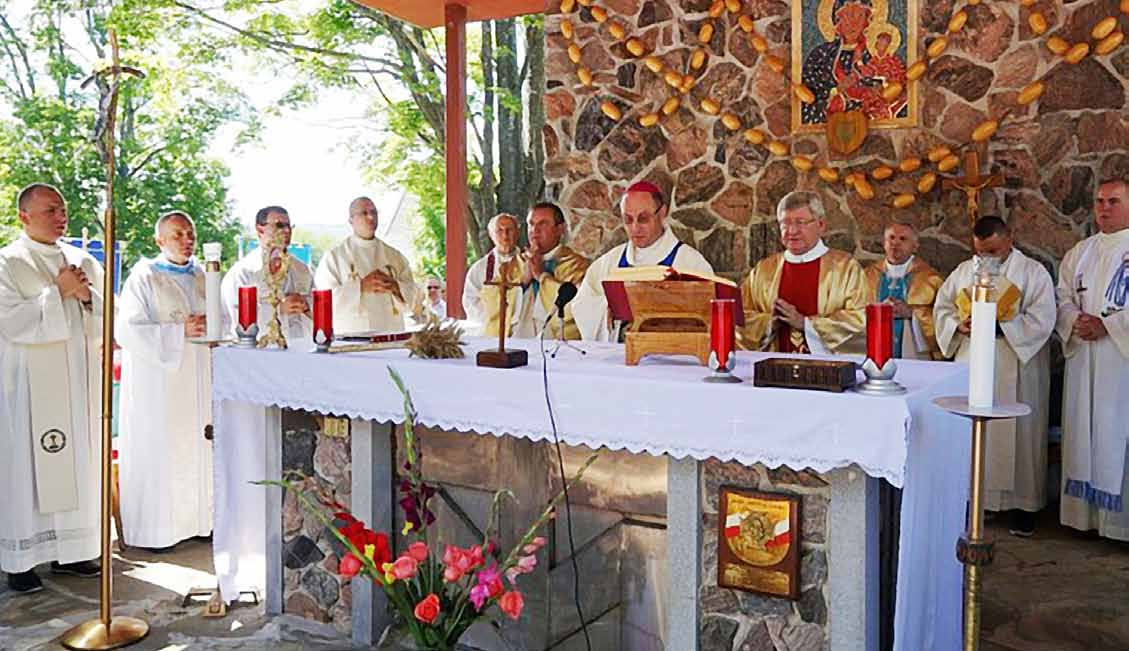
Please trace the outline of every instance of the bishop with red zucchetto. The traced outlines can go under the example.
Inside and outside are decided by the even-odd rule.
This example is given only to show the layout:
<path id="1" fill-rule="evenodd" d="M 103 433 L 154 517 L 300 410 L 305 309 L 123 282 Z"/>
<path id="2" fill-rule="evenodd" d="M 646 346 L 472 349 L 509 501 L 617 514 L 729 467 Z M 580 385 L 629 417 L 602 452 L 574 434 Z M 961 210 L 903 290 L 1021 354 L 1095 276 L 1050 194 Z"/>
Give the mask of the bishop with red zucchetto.
<path id="1" fill-rule="evenodd" d="M 598 258 L 589 266 L 572 306 L 573 314 L 583 340 L 607 341 L 612 338 L 613 328 L 602 283 L 614 269 L 621 268 L 653 265 L 671 267 L 681 271 L 713 273 L 712 266 L 699 251 L 678 239 L 666 223 L 668 204 L 661 189 L 652 183 L 644 181 L 629 186 L 620 202 L 621 216 L 629 241 L 614 247 Z"/>
<path id="2" fill-rule="evenodd" d="M 865 328 L 866 284 L 861 266 L 848 252 L 827 248 L 821 237 L 826 227 L 822 203 L 816 194 L 809 192 L 791 192 L 777 206 L 777 218 L 785 251 L 760 260 L 741 287 L 746 325 L 738 330 L 738 344 L 745 349 L 809 354 L 851 354 L 864 352 L 865 338 L 858 336 Z"/>

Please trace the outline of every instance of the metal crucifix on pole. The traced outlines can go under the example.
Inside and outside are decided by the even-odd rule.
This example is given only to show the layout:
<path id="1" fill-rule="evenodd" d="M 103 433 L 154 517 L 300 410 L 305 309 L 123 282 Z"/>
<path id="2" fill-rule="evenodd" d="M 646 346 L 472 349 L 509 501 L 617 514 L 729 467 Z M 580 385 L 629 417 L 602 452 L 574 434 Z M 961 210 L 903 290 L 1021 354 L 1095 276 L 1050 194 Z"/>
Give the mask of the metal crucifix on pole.
<path id="1" fill-rule="evenodd" d="M 100 79 L 107 81 L 100 102 L 100 112 L 95 137 L 106 168 L 104 227 L 104 262 L 102 358 L 101 501 L 101 569 L 100 618 L 80 623 L 63 634 L 59 641 L 64 647 L 81 651 L 115 649 L 138 642 L 149 633 L 149 624 L 135 617 L 112 617 L 112 558 L 110 534 L 110 516 L 112 508 L 112 462 L 113 374 L 114 290 L 116 278 L 114 192 L 115 166 L 115 128 L 119 88 L 123 74 L 143 78 L 141 70 L 121 65 L 116 34 L 111 29 L 109 36 L 111 55 L 110 64 L 96 71 L 82 83 L 83 88 Z"/>
<path id="2" fill-rule="evenodd" d="M 1005 185 L 1005 179 L 1002 174 L 996 173 L 983 176 L 980 172 L 981 161 L 977 149 L 968 149 L 964 154 L 964 175 L 960 177 L 942 178 L 942 190 L 958 190 L 966 194 L 966 207 L 969 226 L 971 232 L 980 216 L 979 202 L 981 191 Z"/>

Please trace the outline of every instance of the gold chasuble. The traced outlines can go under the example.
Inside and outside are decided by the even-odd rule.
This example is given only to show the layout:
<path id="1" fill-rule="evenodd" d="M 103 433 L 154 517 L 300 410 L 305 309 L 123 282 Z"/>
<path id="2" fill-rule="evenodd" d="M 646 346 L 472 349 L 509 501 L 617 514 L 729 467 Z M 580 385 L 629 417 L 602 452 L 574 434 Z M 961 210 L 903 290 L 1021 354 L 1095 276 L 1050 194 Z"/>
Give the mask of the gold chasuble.
<path id="1" fill-rule="evenodd" d="M 486 282 L 500 282 L 504 278 L 509 287 L 507 291 L 507 308 L 505 319 L 507 324 L 506 337 L 514 336 L 515 310 L 521 310 L 522 289 L 521 284 L 523 272 L 520 256 L 515 255 L 508 260 L 499 264 L 498 257 L 493 252 L 487 257 L 486 270 Z M 484 315 L 483 335 L 488 336 L 497 336 L 500 330 L 499 310 L 500 306 L 500 290 L 498 285 L 484 284 L 481 289 L 480 300 Z"/>
<path id="2" fill-rule="evenodd" d="M 895 343 L 896 357 L 915 357 L 923 359 L 942 359 L 936 339 L 933 310 L 937 292 L 944 280 L 933 267 L 914 255 L 908 263 L 908 268 L 900 279 L 895 273 L 887 274 L 889 265 L 885 259 L 869 264 L 864 271 L 867 288 L 866 296 L 869 301 L 880 302 L 891 296 L 902 299 L 911 310 L 913 315 L 912 322 L 904 322 L 901 328 L 900 346 Z M 917 334 L 921 336 L 924 347 L 915 342 Z M 909 279 L 902 284 L 902 278 Z"/>
<path id="3" fill-rule="evenodd" d="M 745 314 L 745 326 L 737 330 L 738 345 L 743 349 L 783 352 L 803 352 L 845 354 L 862 353 L 866 344 L 859 335 L 865 328 L 866 287 L 861 266 L 847 252 L 829 249 L 821 242 L 806 254 L 798 257 L 786 252 L 772 255 L 759 262 L 743 284 L 742 291 Z M 797 332 L 774 316 L 774 305 L 778 297 L 787 299 L 782 291 L 781 282 L 786 266 L 801 269 L 813 262 L 818 262 L 818 287 L 789 287 L 787 293 L 793 296 L 814 292 L 816 308 L 812 314 L 806 314 L 804 332 Z M 787 335 L 787 346 L 781 346 L 783 330 Z M 793 301 L 789 301 L 803 313 L 804 309 Z"/>
<path id="4" fill-rule="evenodd" d="M 545 257 L 544 270 L 540 276 L 526 292 L 532 294 L 529 307 L 530 317 L 535 321 L 532 336 L 540 335 L 540 327 L 547 316 L 556 312 L 555 304 L 561 285 L 567 281 L 579 287 L 590 264 L 589 260 L 562 243 Z M 571 310 L 571 306 L 566 306 L 564 324 L 564 339 L 580 340 L 580 334 Z M 560 338 L 560 321 L 554 318 L 549 321 L 549 331 L 545 337 Z"/>

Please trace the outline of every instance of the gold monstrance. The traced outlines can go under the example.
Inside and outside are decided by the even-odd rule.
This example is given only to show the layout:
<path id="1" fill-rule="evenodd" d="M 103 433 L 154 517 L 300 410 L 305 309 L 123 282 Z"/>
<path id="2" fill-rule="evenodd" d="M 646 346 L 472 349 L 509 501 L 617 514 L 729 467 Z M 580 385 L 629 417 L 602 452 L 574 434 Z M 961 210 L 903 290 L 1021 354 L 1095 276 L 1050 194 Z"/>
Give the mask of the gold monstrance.
<path id="1" fill-rule="evenodd" d="M 109 35 L 112 56 L 110 65 L 99 70 L 84 81 L 82 87 L 98 80 L 102 93 L 103 112 L 98 121 L 102 131 L 96 135 L 107 173 L 104 221 L 104 255 L 105 269 L 103 289 L 102 381 L 101 510 L 101 567 L 100 618 L 83 622 L 65 632 L 59 640 L 68 649 L 88 651 L 114 649 L 138 642 L 148 634 L 149 626 L 145 621 L 130 617 L 112 617 L 112 558 L 110 534 L 110 516 L 112 509 L 112 456 L 113 376 L 114 290 L 116 277 L 114 191 L 115 165 L 115 125 L 119 86 L 122 74 L 144 77 L 140 70 L 121 66 L 116 32 L 110 30 Z"/>
<path id="2" fill-rule="evenodd" d="M 288 347 L 281 323 L 280 307 L 284 297 L 282 288 L 286 278 L 289 266 L 289 255 L 284 235 L 280 232 L 276 232 L 262 245 L 263 271 L 268 289 L 267 302 L 271 310 L 271 316 L 267 324 L 266 333 L 259 340 L 257 346 L 263 348 L 273 344 L 284 350 Z"/>

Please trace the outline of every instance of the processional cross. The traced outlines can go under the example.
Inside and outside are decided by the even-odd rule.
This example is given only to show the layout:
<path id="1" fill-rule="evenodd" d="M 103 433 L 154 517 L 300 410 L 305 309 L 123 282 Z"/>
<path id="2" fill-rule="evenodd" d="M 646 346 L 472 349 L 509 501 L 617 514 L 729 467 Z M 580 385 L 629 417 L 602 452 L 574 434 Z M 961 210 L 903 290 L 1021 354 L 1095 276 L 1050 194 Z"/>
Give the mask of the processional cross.
<path id="1" fill-rule="evenodd" d="M 990 174 L 984 177 L 980 173 L 980 165 L 979 152 L 972 148 L 964 153 L 964 177 L 943 178 L 942 190 L 958 190 L 966 194 L 966 207 L 970 230 L 974 227 L 975 223 L 980 218 L 979 200 L 981 191 L 995 187 L 1001 187 L 1006 183 L 1003 174 Z"/>
<path id="2" fill-rule="evenodd" d="M 115 309 L 113 288 L 116 277 L 114 192 L 115 166 L 115 124 L 120 84 L 124 75 L 144 78 L 142 70 L 121 65 L 117 34 L 112 30 L 108 33 L 111 56 L 110 64 L 94 72 L 81 85 L 82 89 L 97 81 L 100 93 L 99 111 L 94 131 L 94 142 L 106 168 L 105 207 L 103 222 L 103 248 L 105 269 L 103 289 L 102 385 L 101 474 L 101 540 L 101 577 L 99 618 L 85 621 L 66 631 L 59 641 L 67 649 L 112 649 L 135 643 L 148 635 L 149 627 L 145 621 L 132 617 L 112 616 L 112 590 L 110 516 L 113 509 L 112 459 L 111 455 L 113 407 L 112 396 L 112 356 Z"/>

